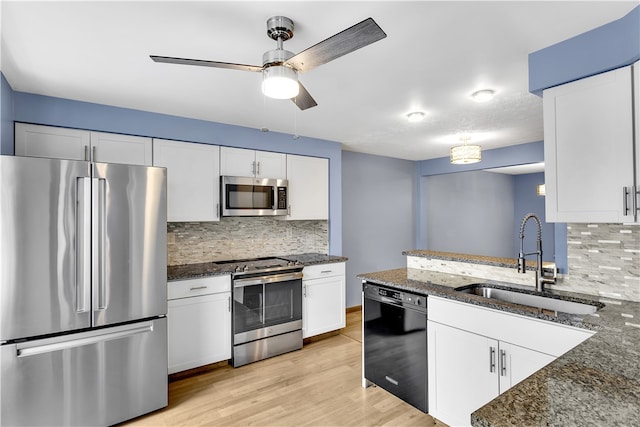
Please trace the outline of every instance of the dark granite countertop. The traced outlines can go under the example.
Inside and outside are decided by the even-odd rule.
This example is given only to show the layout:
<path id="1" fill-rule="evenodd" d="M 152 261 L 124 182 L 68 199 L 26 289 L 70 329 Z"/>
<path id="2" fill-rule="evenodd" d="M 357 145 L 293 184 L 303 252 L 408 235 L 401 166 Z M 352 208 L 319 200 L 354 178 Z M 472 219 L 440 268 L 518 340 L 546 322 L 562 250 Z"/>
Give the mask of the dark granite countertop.
<path id="1" fill-rule="evenodd" d="M 597 333 L 553 362 L 474 412 L 471 417 L 472 425 L 481 427 L 498 426 L 623 426 L 640 425 L 640 303 L 627 301 L 598 299 L 606 305 L 594 315 L 577 315 L 540 313 L 528 310 L 523 306 L 488 299 L 478 296 L 456 292 L 452 288 L 478 282 L 500 284 L 492 281 L 464 276 L 413 269 L 402 268 L 394 270 L 363 274 L 358 277 L 372 282 L 426 295 L 434 295 L 514 313 L 593 330 Z M 595 300 L 592 296 L 553 290 L 551 294 L 570 299 Z"/>
<path id="2" fill-rule="evenodd" d="M 232 271 L 221 267 L 215 262 L 210 262 L 206 263 L 201 263 L 167 266 L 167 280 L 172 281 L 199 278 L 202 277 L 232 274 Z M 345 257 L 316 253 L 307 253 L 303 254 L 297 254 L 282 256 L 279 257 L 289 260 L 297 261 L 306 266 L 331 263 L 344 262 L 349 259 Z"/>
<path id="3" fill-rule="evenodd" d="M 210 262 L 206 263 L 200 263 L 169 266 L 167 266 L 167 280 L 171 281 L 191 279 L 210 276 L 227 275 L 232 273 L 233 271 L 222 268 L 214 262 Z"/>
<path id="4" fill-rule="evenodd" d="M 317 253 L 305 253 L 303 254 L 298 254 L 282 256 L 279 258 L 283 258 L 289 260 L 297 261 L 301 263 L 306 266 L 322 264 L 337 263 L 341 262 L 345 262 L 349 259 L 347 257 L 330 255 Z"/>

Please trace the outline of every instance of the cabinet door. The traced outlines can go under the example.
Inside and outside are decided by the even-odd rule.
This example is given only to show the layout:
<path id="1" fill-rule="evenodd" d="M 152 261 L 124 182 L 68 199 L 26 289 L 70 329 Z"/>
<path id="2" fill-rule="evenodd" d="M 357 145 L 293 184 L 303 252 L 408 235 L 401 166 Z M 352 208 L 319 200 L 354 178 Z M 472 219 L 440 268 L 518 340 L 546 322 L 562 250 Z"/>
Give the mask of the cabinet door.
<path id="1" fill-rule="evenodd" d="M 15 123 L 15 155 L 20 156 L 51 158 L 74 160 L 89 160 L 90 136 L 90 132 L 82 130 L 36 125 L 21 123 Z"/>
<path id="2" fill-rule="evenodd" d="M 168 324 L 169 374 L 228 359 L 231 357 L 231 314 L 230 310 L 231 298 L 230 292 L 168 301 Z"/>
<path id="3" fill-rule="evenodd" d="M 345 278 L 344 275 L 303 281 L 303 336 L 304 338 L 339 329 L 345 327 Z"/>
<path id="4" fill-rule="evenodd" d="M 91 132 L 92 159 L 94 162 L 109 163 L 114 163 L 152 166 L 152 138 L 97 132 Z"/>
<path id="5" fill-rule="evenodd" d="M 294 220 L 328 220 L 329 192 L 329 180 L 328 159 L 293 155 L 287 155 L 287 177 L 289 184 L 289 214 L 287 219 Z"/>
<path id="6" fill-rule="evenodd" d="M 220 147 L 220 175 L 227 176 L 232 176 L 255 177 L 255 150 L 242 149 L 229 147 Z"/>
<path id="7" fill-rule="evenodd" d="M 154 166 L 162 166 L 167 168 L 167 192 L 168 206 L 167 217 L 169 222 L 200 221 L 219 221 L 219 147 L 209 145 L 153 139 L 153 152 Z"/>
<path id="8" fill-rule="evenodd" d="M 498 341 L 434 322 L 428 321 L 428 354 L 429 414 L 450 425 L 461 426 L 470 425 L 470 414 L 494 398 L 499 395 L 498 366 Z"/>
<path id="9" fill-rule="evenodd" d="M 623 212 L 623 188 L 634 185 L 632 94 L 631 67 L 626 67 L 546 90 L 543 97 L 544 113 L 544 143 L 546 198 L 546 219 L 552 222 L 608 222 L 615 223 L 633 221 L 632 211 Z"/>
<path id="10" fill-rule="evenodd" d="M 508 343 L 499 342 L 499 355 L 500 393 L 502 393 L 553 361 L 556 357 Z"/>
<path id="11" fill-rule="evenodd" d="M 261 178 L 280 179 L 285 179 L 287 176 L 287 171 L 286 154 L 260 151 L 255 151 L 256 169 L 256 176 Z"/>

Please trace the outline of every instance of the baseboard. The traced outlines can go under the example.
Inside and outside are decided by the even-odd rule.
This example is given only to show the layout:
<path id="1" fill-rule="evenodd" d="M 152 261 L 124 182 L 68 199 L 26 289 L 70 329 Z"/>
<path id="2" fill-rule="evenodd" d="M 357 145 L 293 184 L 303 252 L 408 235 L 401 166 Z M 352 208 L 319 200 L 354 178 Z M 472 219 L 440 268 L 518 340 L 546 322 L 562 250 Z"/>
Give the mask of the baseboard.
<path id="1" fill-rule="evenodd" d="M 168 380 L 170 383 L 194 376 L 200 375 L 225 366 L 230 366 L 227 360 L 226 360 L 206 365 L 183 371 L 174 373 L 168 376 Z"/>
<path id="2" fill-rule="evenodd" d="M 347 314 L 355 312 L 362 311 L 362 306 L 360 305 L 356 306 L 348 307 L 347 306 L 346 311 Z"/>

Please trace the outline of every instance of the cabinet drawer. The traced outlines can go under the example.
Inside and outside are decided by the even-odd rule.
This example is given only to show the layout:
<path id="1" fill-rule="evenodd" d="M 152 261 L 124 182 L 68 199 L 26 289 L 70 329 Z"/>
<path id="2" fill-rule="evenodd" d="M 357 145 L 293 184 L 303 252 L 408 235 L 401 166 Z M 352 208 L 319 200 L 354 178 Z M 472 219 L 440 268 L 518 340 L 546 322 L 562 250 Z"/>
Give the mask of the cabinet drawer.
<path id="1" fill-rule="evenodd" d="M 315 279 L 319 278 L 335 276 L 340 275 L 345 275 L 345 262 L 339 263 L 333 263 L 316 265 L 304 267 L 303 272 L 303 280 Z"/>
<path id="2" fill-rule="evenodd" d="M 218 293 L 223 292 L 227 292 L 231 290 L 231 282 L 230 275 L 223 275 L 221 276 L 217 276 L 198 278 L 185 280 L 173 281 L 168 282 L 168 300 Z"/>
<path id="3" fill-rule="evenodd" d="M 477 334 L 489 337 L 558 357 L 593 335 L 594 332 L 569 326 L 557 324 L 549 321 L 530 318 L 474 305 L 430 296 L 428 300 L 428 316 L 429 320 Z"/>

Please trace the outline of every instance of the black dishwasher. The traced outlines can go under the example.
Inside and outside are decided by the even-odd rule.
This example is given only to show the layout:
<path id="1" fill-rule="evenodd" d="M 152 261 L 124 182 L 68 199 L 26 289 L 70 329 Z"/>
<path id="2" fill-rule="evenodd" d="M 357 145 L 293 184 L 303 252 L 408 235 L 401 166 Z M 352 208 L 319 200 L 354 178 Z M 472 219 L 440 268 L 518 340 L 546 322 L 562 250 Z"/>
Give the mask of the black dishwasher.
<path id="1" fill-rule="evenodd" d="M 364 375 L 367 380 L 388 391 L 408 403 L 424 412 L 428 412 L 427 385 L 427 317 L 426 296 L 400 291 L 364 281 L 363 285 L 364 301 L 364 340 Z"/>

